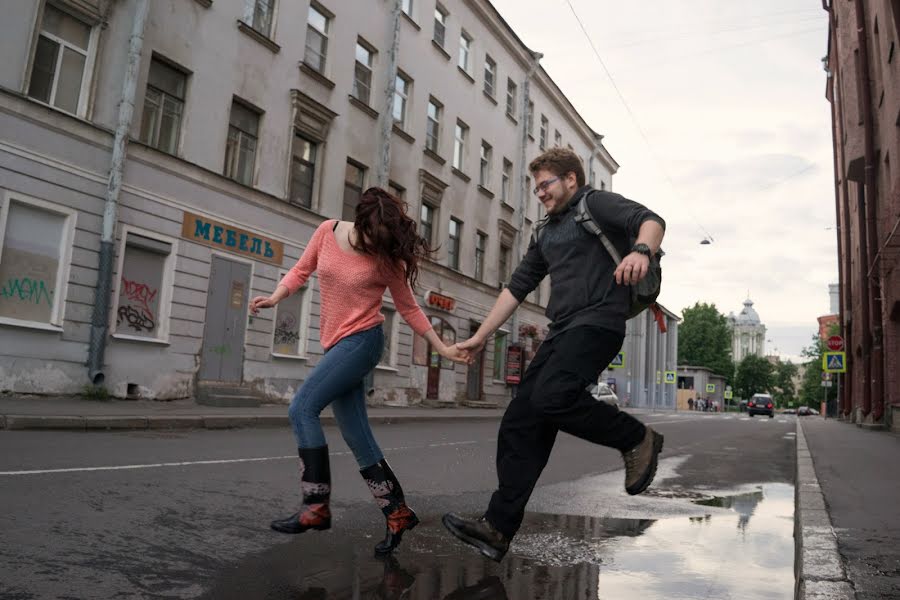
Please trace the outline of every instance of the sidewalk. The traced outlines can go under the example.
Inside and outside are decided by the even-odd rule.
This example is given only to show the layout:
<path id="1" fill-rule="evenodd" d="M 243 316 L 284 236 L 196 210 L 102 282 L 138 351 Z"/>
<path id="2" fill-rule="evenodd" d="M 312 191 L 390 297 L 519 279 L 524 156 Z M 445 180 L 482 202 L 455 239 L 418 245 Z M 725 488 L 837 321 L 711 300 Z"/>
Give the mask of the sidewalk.
<path id="1" fill-rule="evenodd" d="M 0 397 L 0 429 L 14 430 L 33 429 L 100 430 L 109 429 L 184 429 L 197 428 L 216 429 L 246 427 L 289 427 L 286 404 L 265 404 L 256 408 L 233 408 L 198 405 L 192 399 L 175 401 L 125 400 L 96 401 L 75 396 L 48 397 L 5 395 Z M 370 407 L 368 411 L 371 423 L 393 423 L 422 422 L 450 419 L 461 422 L 476 420 L 501 421 L 503 409 L 403 407 Z M 329 408 L 322 413 L 322 423 L 334 425 L 335 421 Z"/>
<path id="2" fill-rule="evenodd" d="M 797 499 L 795 520 L 797 545 L 797 600 L 853 599 L 857 600 L 896 599 L 900 597 L 900 521 L 897 516 L 900 499 L 900 476 L 897 471 L 897 462 L 900 457 L 900 436 L 888 432 L 866 430 L 841 421 L 813 417 L 798 419 L 797 444 Z"/>

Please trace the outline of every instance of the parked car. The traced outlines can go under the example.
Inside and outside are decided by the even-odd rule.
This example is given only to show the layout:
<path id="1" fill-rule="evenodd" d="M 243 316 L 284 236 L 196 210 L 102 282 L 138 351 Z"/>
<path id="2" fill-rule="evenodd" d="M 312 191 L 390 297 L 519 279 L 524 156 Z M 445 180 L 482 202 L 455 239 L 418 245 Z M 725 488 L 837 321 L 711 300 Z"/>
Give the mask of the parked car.
<path id="1" fill-rule="evenodd" d="M 616 394 L 612 390 L 606 382 L 598 382 L 597 384 L 590 386 L 590 394 L 597 400 L 607 402 L 614 405 L 618 405 L 618 399 Z"/>
<path id="2" fill-rule="evenodd" d="M 800 406 L 797 410 L 797 416 L 806 416 L 817 415 L 819 414 L 817 410 L 813 408 L 806 406 Z"/>
<path id="3" fill-rule="evenodd" d="M 795 415 L 797 414 L 797 410 L 792 408 L 789 408 L 782 411 L 782 414 L 789 415 Z"/>
<path id="4" fill-rule="evenodd" d="M 768 415 L 770 418 L 774 418 L 774 402 L 770 394 L 754 394 L 748 402 L 747 409 L 749 416 L 752 417 L 758 414 Z"/>

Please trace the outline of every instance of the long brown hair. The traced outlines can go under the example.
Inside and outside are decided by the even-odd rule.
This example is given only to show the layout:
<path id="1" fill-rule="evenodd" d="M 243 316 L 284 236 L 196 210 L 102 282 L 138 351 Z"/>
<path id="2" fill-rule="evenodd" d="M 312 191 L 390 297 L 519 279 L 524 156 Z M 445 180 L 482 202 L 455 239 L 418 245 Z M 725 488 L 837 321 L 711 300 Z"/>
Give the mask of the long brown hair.
<path id="1" fill-rule="evenodd" d="M 428 241 L 418 235 L 416 222 L 407 215 L 407 204 L 382 188 L 372 187 L 364 192 L 357 206 L 354 224 L 357 234 L 356 240 L 352 245 L 355 250 L 375 257 L 380 267 L 386 272 L 402 270 L 407 281 L 414 289 L 418 275 L 418 261 L 426 258 L 434 251 Z"/>

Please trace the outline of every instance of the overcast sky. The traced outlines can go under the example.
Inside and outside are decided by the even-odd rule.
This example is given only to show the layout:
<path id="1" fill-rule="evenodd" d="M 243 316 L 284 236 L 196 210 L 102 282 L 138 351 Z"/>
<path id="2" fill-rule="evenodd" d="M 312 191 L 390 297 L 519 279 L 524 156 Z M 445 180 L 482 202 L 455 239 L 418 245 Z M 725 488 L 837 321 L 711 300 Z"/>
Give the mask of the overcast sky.
<path id="1" fill-rule="evenodd" d="M 837 270 L 830 109 L 824 94 L 826 80 L 820 59 L 826 54 L 827 15 L 818 2 L 807 0 L 761 0 L 751 3 L 732 0 L 648 0 L 632 3 L 610 0 L 570 0 L 627 104 L 622 102 L 565 0 L 492 0 L 496 7 L 528 47 L 544 54 L 542 65 L 593 129 L 605 136 L 604 144 L 620 165 L 612 189 L 658 211 L 667 220 L 662 303 L 676 314 L 698 301 L 714 303 L 721 313 L 739 312 L 748 293 L 768 332 L 767 352 L 794 359 L 817 331 L 816 317 L 830 312 L 828 284 L 837 282 Z M 715 240 L 708 246 L 699 243 L 707 234 Z"/>

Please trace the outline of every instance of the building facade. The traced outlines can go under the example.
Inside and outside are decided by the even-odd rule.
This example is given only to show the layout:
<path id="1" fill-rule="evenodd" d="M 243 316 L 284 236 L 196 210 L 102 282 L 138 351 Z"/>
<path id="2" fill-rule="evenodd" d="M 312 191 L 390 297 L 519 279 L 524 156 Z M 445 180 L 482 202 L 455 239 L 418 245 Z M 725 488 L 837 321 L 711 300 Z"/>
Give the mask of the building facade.
<path id="1" fill-rule="evenodd" d="M 727 319 L 732 331 L 732 356 L 735 363 L 739 363 L 747 355 L 765 356 L 765 348 L 766 328 L 753 306 L 753 302 L 748 298 L 743 302 L 743 308 L 737 316 L 730 312 Z"/>
<path id="2" fill-rule="evenodd" d="M 447 343 L 465 339 L 479 326 L 524 250 L 542 208 L 530 190 L 527 161 L 552 145 L 571 146 L 583 159 L 590 184 L 610 190 L 617 164 L 591 129 L 491 4 L 485 0 L 300 1 L 262 0 L 42 0 L 16 3 L 0 25 L 0 132 L 0 390 L 25 393 L 73 393 L 101 380 L 114 396 L 167 399 L 190 396 L 202 385 L 230 385 L 269 399 L 289 399 L 323 352 L 318 340 L 319 302 L 316 278 L 273 310 L 248 318 L 248 298 L 271 293 L 323 220 L 350 217 L 364 188 L 385 186 L 406 201 L 423 234 L 440 250 L 422 267 L 416 298 Z M 385 298 L 387 348 L 371 384 L 371 403 L 504 405 L 508 400 L 506 350 L 515 342 L 528 360 L 543 337 L 549 282 L 545 281 L 496 335 L 473 367 L 445 363 L 396 315 L 389 293 Z M 108 309 L 103 311 L 103 273 L 111 272 Z"/>
<path id="3" fill-rule="evenodd" d="M 826 72 L 825 94 L 831 108 L 835 179 L 834 209 L 837 225 L 840 297 L 839 314 L 840 330 L 845 342 L 847 372 L 841 379 L 840 414 L 846 419 L 861 423 L 898 426 L 891 412 L 900 406 L 900 209 L 900 133 L 896 124 L 900 107 L 900 69 L 896 50 L 900 39 L 900 3 L 881 0 L 855 0 L 851 2 L 824 1 L 830 23 L 826 57 L 823 61 Z"/>

